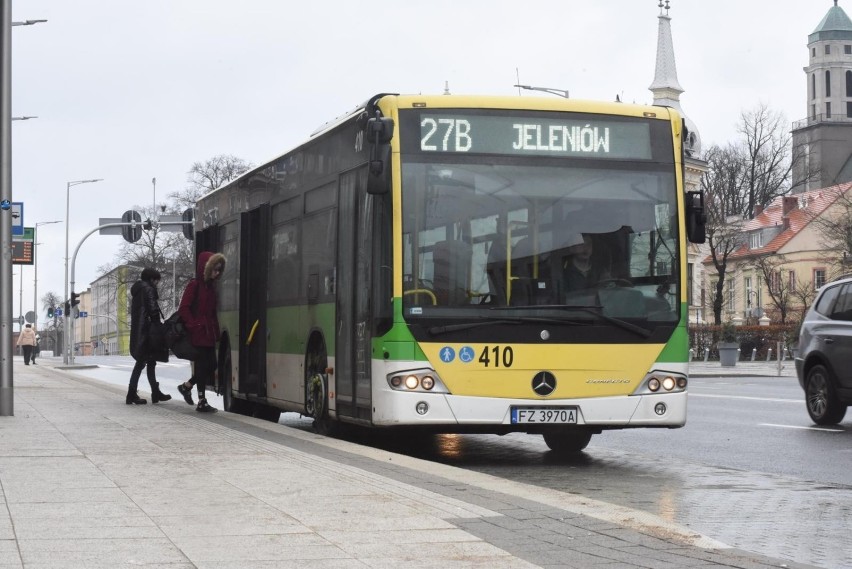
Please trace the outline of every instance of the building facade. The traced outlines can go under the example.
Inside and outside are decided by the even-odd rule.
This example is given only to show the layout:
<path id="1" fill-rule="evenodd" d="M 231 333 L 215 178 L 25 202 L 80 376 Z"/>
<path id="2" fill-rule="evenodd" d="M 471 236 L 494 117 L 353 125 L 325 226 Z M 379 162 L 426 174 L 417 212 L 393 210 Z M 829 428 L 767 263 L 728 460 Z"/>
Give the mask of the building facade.
<path id="1" fill-rule="evenodd" d="M 765 208 L 758 208 L 754 219 L 742 222 L 739 229 L 740 239 L 738 248 L 729 256 L 725 278 L 722 320 L 738 323 L 780 323 L 783 317 L 785 322 L 798 322 L 820 287 L 838 277 L 847 270 L 843 252 L 828 246 L 823 222 L 836 220 L 848 213 L 852 197 L 852 182 L 827 188 L 777 198 Z M 712 259 L 708 257 L 703 260 L 708 274 L 708 290 L 715 291 L 718 275 L 712 268 Z"/>
<path id="2" fill-rule="evenodd" d="M 806 118 L 795 122 L 793 126 L 793 153 L 796 157 L 793 174 L 793 191 L 797 193 L 852 181 L 852 21 L 835 0 L 833 5 L 808 39 L 808 65 L 804 67 L 806 79 L 807 107 Z"/>
<path id="3" fill-rule="evenodd" d="M 103 275 L 91 283 L 91 308 L 89 313 L 90 331 L 88 341 L 94 355 L 129 355 L 130 315 L 130 288 L 140 275 L 140 269 L 132 266 L 122 265 Z"/>

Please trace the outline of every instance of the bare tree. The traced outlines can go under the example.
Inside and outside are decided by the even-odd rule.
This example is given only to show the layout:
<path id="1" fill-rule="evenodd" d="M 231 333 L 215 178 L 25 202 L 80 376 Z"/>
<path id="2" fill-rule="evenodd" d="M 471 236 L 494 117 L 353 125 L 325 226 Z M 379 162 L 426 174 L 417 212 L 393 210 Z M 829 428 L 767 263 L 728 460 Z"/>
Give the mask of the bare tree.
<path id="1" fill-rule="evenodd" d="M 822 261 L 831 267 L 829 280 L 837 279 L 840 275 L 850 272 L 850 263 L 852 263 L 852 198 L 849 194 L 852 184 L 837 191 L 837 199 L 828 210 L 812 217 L 811 221 L 819 232 L 821 249 L 823 253 Z"/>
<path id="2" fill-rule="evenodd" d="M 720 325 L 724 295 L 724 289 L 729 257 L 742 245 L 743 236 L 739 230 L 742 220 L 743 195 L 740 190 L 744 167 L 744 161 L 733 145 L 723 148 L 714 145 L 705 153 L 705 159 L 708 163 L 708 170 L 700 182 L 705 195 L 705 209 L 707 213 L 706 236 L 711 258 L 718 277 L 710 296 L 715 324 Z"/>
<path id="3" fill-rule="evenodd" d="M 798 317 L 798 321 L 802 322 L 808 309 L 816 296 L 816 291 L 812 282 L 808 281 L 803 281 L 797 278 L 796 285 L 791 292 L 792 296 L 796 299 L 796 303 L 799 311 Z"/>
<path id="4" fill-rule="evenodd" d="M 221 154 L 202 162 L 195 162 L 188 173 L 187 186 L 183 191 L 176 191 L 167 196 L 177 204 L 178 209 L 193 207 L 199 198 L 208 193 L 235 179 L 245 172 L 253 168 L 253 164 L 233 155 Z"/>
<path id="5" fill-rule="evenodd" d="M 792 174 L 791 139 L 783 114 L 772 111 L 763 103 L 753 110 L 742 112 L 738 129 L 741 139 L 723 147 L 715 146 L 708 149 L 704 156 L 709 168 L 702 181 L 707 207 L 707 236 L 711 257 L 718 276 L 716 291 L 712 294 L 715 323 L 720 324 L 729 257 L 745 243 L 741 228 L 743 221 L 754 217 L 757 206 L 765 207 L 776 198 L 789 192 Z"/>
<path id="6" fill-rule="evenodd" d="M 42 347 L 57 353 L 58 338 L 63 328 L 64 319 L 54 316 L 51 320 L 47 320 L 46 327 L 41 331 L 45 333 L 43 339 L 44 343 Z M 54 308 L 63 307 L 63 298 L 58 294 L 52 291 L 49 291 L 41 297 L 42 306 L 45 311 L 49 308 Z"/>
<path id="7" fill-rule="evenodd" d="M 754 109 L 742 113 L 738 131 L 742 136 L 742 150 L 745 163 L 742 182 L 745 201 L 744 217 L 750 219 L 754 217 L 755 205 L 766 206 L 774 199 L 789 192 L 793 168 L 789 125 L 782 113 L 772 111 L 762 103 Z"/>
<path id="8" fill-rule="evenodd" d="M 750 261 L 749 266 L 758 271 L 767 286 L 767 292 L 772 303 L 773 310 L 778 316 L 782 324 L 786 323 L 787 317 L 792 308 L 792 303 L 794 299 L 793 290 L 796 286 L 790 283 L 789 279 L 783 278 L 783 271 L 787 261 L 784 255 L 765 254 L 755 257 Z"/>
<path id="9" fill-rule="evenodd" d="M 50 291 L 45 294 L 41 297 L 42 306 L 45 311 L 52 306 L 54 308 L 62 306 L 63 302 L 62 297 L 54 292 Z"/>

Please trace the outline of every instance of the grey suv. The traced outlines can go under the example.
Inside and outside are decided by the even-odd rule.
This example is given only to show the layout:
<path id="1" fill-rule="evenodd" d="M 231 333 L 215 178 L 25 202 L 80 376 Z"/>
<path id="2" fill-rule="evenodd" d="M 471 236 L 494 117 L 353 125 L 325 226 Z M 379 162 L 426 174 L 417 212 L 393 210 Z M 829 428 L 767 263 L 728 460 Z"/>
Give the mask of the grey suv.
<path id="1" fill-rule="evenodd" d="M 813 421 L 820 425 L 837 424 L 844 418 L 848 405 L 852 403 L 852 278 L 844 278 L 822 287 L 806 315 L 801 327 L 797 356 L 795 362 L 799 381 L 805 392 L 807 410 Z"/>

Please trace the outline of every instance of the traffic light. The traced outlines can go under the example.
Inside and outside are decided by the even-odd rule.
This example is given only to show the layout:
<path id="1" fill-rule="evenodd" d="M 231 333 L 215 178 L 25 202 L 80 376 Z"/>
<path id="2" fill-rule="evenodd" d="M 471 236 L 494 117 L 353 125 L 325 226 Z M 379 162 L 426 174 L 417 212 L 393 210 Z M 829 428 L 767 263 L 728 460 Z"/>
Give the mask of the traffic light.
<path id="1" fill-rule="evenodd" d="M 49 306 L 47 310 L 47 317 L 50 319 L 54 318 L 54 308 L 53 306 Z"/>
<path id="2" fill-rule="evenodd" d="M 79 310 L 77 306 L 80 302 L 79 298 L 79 294 L 72 291 L 71 294 L 70 306 L 73 312 L 68 313 L 69 318 L 73 313 L 74 318 L 77 318 L 79 315 Z"/>
<path id="3" fill-rule="evenodd" d="M 64 306 L 65 310 L 64 314 L 66 317 L 70 316 L 71 311 L 70 308 L 70 302 L 68 301 L 66 301 Z"/>

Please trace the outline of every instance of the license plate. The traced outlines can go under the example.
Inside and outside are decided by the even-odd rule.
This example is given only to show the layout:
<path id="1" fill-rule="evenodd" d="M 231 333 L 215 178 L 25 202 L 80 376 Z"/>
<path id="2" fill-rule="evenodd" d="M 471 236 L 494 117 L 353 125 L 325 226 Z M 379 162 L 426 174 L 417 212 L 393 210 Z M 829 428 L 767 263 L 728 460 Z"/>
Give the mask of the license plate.
<path id="1" fill-rule="evenodd" d="M 511 424 L 576 424 L 578 411 L 577 407 L 511 407 Z"/>

